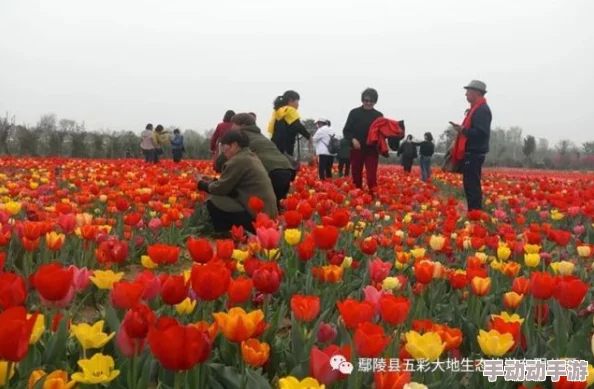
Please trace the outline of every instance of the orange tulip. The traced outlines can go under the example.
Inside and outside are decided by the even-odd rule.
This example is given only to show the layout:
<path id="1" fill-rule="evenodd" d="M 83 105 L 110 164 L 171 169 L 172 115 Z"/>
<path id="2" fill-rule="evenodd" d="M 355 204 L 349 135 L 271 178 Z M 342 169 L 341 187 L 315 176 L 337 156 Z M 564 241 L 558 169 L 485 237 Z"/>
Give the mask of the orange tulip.
<path id="1" fill-rule="evenodd" d="M 205 321 L 200 321 L 194 324 L 194 326 L 198 328 L 198 330 L 202 332 L 207 333 L 212 342 L 213 341 L 214 341 L 218 333 L 218 326 L 216 322 L 212 324 L 209 323 Z"/>
<path id="2" fill-rule="evenodd" d="M 491 279 L 488 277 L 484 278 L 478 277 L 474 277 L 471 282 L 471 289 L 474 294 L 478 296 L 483 296 L 487 295 L 490 291 L 491 287 Z"/>
<path id="3" fill-rule="evenodd" d="M 313 274 L 314 278 L 324 282 L 332 283 L 336 283 L 342 281 L 343 275 L 343 268 L 339 266 L 333 265 L 327 265 L 329 266 L 316 267 L 312 269 Z"/>
<path id="4" fill-rule="evenodd" d="M 523 299 L 523 295 L 517 293 L 512 291 L 512 292 L 505 293 L 503 297 L 503 304 L 506 308 L 511 309 L 516 309 L 519 305 Z"/>
<path id="5" fill-rule="evenodd" d="M 57 233 L 54 231 L 51 232 L 46 234 L 46 243 L 49 250 L 56 252 L 60 250 L 65 240 L 65 236 L 66 235 Z"/>
<path id="6" fill-rule="evenodd" d="M 242 357 L 245 362 L 249 365 L 255 368 L 259 367 L 265 364 L 269 357 L 270 353 L 270 346 L 264 342 L 260 342 L 256 339 L 251 338 L 241 343 L 241 347 Z"/>
<path id="7" fill-rule="evenodd" d="M 213 314 L 217 324 L 220 328 L 224 336 L 231 342 L 240 343 L 256 336 L 264 330 L 265 326 L 264 314 L 262 310 L 257 310 L 247 313 L 241 308 L 235 307 L 230 309 L 228 313 L 221 312 Z"/>
<path id="8" fill-rule="evenodd" d="M 317 296 L 311 296 L 293 295 L 291 299 L 290 304 L 291 310 L 296 319 L 303 322 L 310 322 L 316 318 L 319 313 L 321 308 L 320 303 L 320 298 Z"/>
<path id="9" fill-rule="evenodd" d="M 501 272 L 511 278 L 516 277 L 520 270 L 521 266 L 519 263 L 515 262 L 506 262 L 503 266 L 501 270 Z"/>

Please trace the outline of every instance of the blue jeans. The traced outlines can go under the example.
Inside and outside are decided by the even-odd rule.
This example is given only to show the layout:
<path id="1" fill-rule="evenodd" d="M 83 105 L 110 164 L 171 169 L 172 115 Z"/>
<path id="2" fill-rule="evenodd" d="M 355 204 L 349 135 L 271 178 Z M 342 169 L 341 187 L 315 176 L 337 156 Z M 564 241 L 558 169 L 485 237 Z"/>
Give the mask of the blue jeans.
<path id="1" fill-rule="evenodd" d="M 421 156 L 420 159 L 420 163 L 422 179 L 423 181 L 427 181 L 431 174 L 431 157 L 425 156 Z"/>

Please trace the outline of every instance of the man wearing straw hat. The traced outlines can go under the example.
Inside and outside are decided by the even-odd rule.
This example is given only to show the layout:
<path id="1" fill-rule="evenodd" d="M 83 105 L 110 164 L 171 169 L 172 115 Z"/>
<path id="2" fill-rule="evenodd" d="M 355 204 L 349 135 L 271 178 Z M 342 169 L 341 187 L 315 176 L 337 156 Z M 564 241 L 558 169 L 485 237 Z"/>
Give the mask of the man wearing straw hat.
<path id="1" fill-rule="evenodd" d="M 485 82 L 473 80 L 465 87 L 466 91 L 466 97 L 471 106 L 462 124 L 450 123 L 458 133 L 454 150 L 454 157 L 462 161 L 463 184 L 469 211 L 482 209 L 482 190 L 481 186 L 482 166 L 489 149 L 492 115 L 491 111 L 484 96 L 487 91 Z"/>

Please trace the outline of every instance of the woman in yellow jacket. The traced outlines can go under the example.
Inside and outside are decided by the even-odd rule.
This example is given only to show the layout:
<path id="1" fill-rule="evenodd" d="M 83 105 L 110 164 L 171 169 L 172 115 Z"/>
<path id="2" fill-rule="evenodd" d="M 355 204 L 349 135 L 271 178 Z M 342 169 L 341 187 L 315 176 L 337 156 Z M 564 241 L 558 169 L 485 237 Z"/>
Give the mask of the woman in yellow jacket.
<path id="1" fill-rule="evenodd" d="M 274 110 L 268 128 L 272 141 L 282 153 L 287 154 L 292 157 L 294 154 L 296 139 L 299 134 L 309 141 L 309 150 L 313 150 L 312 136 L 302 123 L 298 112 L 300 97 L 297 92 L 290 90 L 277 97 L 274 102 Z"/>
<path id="2" fill-rule="evenodd" d="M 154 154 L 154 163 L 158 163 L 160 155 L 164 154 L 163 145 L 169 143 L 169 131 L 164 130 L 163 126 L 159 124 L 155 129 L 154 136 L 155 151 Z"/>

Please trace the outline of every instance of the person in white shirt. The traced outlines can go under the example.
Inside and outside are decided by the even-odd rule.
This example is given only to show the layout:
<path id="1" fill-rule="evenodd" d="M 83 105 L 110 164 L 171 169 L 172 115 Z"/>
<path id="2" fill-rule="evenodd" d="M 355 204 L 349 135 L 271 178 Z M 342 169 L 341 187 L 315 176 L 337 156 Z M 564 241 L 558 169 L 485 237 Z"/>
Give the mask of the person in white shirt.
<path id="1" fill-rule="evenodd" d="M 335 135 L 331 127 L 331 122 L 325 118 L 321 118 L 316 121 L 317 130 L 313 137 L 313 141 L 318 158 L 319 172 L 319 176 L 320 180 L 323 180 L 332 178 L 332 169 L 334 161 L 334 156 L 329 150 L 331 142 Z"/>

